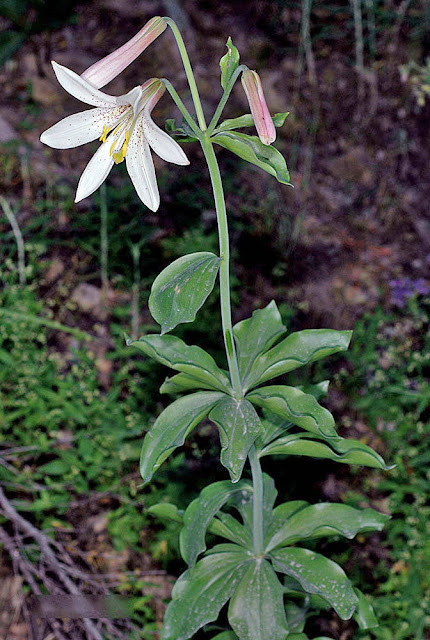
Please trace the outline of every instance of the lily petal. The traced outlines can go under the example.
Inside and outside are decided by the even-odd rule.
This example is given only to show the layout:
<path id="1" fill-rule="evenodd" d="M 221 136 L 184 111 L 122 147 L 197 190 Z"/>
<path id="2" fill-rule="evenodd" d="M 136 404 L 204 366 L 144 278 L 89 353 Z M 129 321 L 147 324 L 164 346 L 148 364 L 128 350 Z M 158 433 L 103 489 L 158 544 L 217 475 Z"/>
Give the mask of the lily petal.
<path id="1" fill-rule="evenodd" d="M 98 188 L 107 177 L 114 163 L 114 161 L 110 153 L 110 144 L 102 144 L 87 165 L 79 181 L 76 194 L 75 201 L 76 203 L 87 197 L 97 190 Z"/>
<path id="2" fill-rule="evenodd" d="M 41 142 L 55 149 L 64 149 L 77 147 L 99 138 L 102 134 L 105 126 L 108 128 L 115 124 L 127 107 L 120 107 L 116 108 L 106 107 L 100 107 L 72 115 L 65 118 L 42 133 L 40 137 Z"/>
<path id="3" fill-rule="evenodd" d="M 149 144 L 155 153 L 164 160 L 179 165 L 186 165 L 190 164 L 188 159 L 179 144 L 165 132 L 156 125 L 150 116 L 148 108 L 144 108 L 141 118 L 143 125 L 143 133 Z"/>
<path id="4" fill-rule="evenodd" d="M 56 76 L 59 82 L 67 92 L 83 102 L 98 107 L 105 107 L 116 104 L 116 98 L 100 91 L 83 79 L 77 74 L 66 67 L 60 65 L 54 61 L 51 62 Z"/>
<path id="5" fill-rule="evenodd" d="M 147 207 L 153 211 L 157 210 L 160 203 L 160 199 L 153 162 L 148 144 L 144 138 L 143 131 L 142 117 L 140 117 L 137 122 L 129 143 L 125 159 L 127 170 L 139 197 Z"/>

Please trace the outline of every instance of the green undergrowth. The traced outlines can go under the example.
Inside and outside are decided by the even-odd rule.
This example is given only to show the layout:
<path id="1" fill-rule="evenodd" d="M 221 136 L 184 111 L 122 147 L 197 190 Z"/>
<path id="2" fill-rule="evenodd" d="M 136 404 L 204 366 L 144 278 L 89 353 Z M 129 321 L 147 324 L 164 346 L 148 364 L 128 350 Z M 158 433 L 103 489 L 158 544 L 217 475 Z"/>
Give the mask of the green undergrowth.
<path id="1" fill-rule="evenodd" d="M 386 528 L 385 549 L 388 555 L 375 570 L 378 584 L 372 603 L 380 623 L 379 628 L 358 636 L 362 640 L 426 640 L 430 631 L 430 471 L 430 391 L 428 383 L 430 371 L 430 299 L 421 297 L 413 300 L 404 308 L 388 314 L 381 310 L 362 319 L 356 327 L 348 359 L 348 370 L 340 373 L 342 388 L 349 392 L 355 407 L 384 442 L 386 448 L 385 459 L 397 467 L 379 477 L 373 489 L 385 497 L 392 519 Z"/>

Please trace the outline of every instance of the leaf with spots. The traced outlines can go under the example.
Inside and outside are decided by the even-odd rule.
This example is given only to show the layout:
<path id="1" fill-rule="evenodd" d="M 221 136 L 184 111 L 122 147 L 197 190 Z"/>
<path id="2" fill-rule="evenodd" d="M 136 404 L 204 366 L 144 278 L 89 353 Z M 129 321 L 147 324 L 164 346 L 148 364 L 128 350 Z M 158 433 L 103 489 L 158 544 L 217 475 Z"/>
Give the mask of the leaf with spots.
<path id="1" fill-rule="evenodd" d="M 260 558 L 254 560 L 249 566 L 241 581 L 237 586 L 231 599 L 228 611 L 228 619 L 233 629 L 241 640 L 284 640 L 288 631 L 283 599 L 283 589 L 271 565 L 265 560 Z"/>
<path id="2" fill-rule="evenodd" d="M 274 385 L 255 389 L 246 396 L 252 403 L 257 405 L 300 427 L 317 435 L 321 435 L 327 438 L 338 438 L 334 424 L 334 419 L 330 412 L 319 404 L 313 395 L 304 393 L 299 388 L 280 385 Z"/>
<path id="3" fill-rule="evenodd" d="M 170 331 L 179 324 L 193 321 L 197 313 L 213 289 L 220 264 L 220 258 L 210 252 L 199 252 L 180 257 L 163 270 L 157 277 L 152 286 L 148 304 L 152 316 L 161 326 L 161 335 Z"/>
<path id="4" fill-rule="evenodd" d="M 179 578 L 173 590 L 172 599 L 165 614 L 161 640 L 186 640 L 191 637 L 204 625 L 217 619 L 219 613 L 224 604 L 228 601 L 245 572 L 250 559 L 246 551 L 232 545 L 221 545 L 212 550 L 211 554 L 201 559 L 193 569 L 189 569 Z"/>
<path id="5" fill-rule="evenodd" d="M 312 329 L 292 333 L 269 350 L 257 357 L 244 383 L 247 389 L 251 388 L 268 380 L 286 373 L 309 363 L 317 361 L 328 356 L 347 349 L 352 335 L 352 331 L 338 331 L 326 329 Z"/>
<path id="6" fill-rule="evenodd" d="M 227 396 L 219 401 L 209 414 L 209 419 L 215 423 L 219 431 L 222 449 L 221 454 L 221 462 L 229 471 L 232 482 L 237 482 L 240 478 L 249 450 L 257 437 L 262 431 L 262 424 L 252 404 L 246 398 L 239 401 Z"/>
<path id="7" fill-rule="evenodd" d="M 320 504 L 310 505 L 295 511 L 285 521 L 267 544 L 266 551 L 282 546 L 295 544 L 297 542 L 305 539 L 339 535 L 351 539 L 360 532 L 375 531 L 381 531 L 390 516 L 378 512 L 372 509 L 356 509 L 350 506 L 341 504 L 321 503 Z"/>
<path id="8" fill-rule="evenodd" d="M 350 619 L 358 605 L 358 600 L 351 583 L 340 566 L 321 555 L 307 549 L 297 548 L 289 548 L 285 549 L 276 549 L 269 554 L 276 571 L 283 573 L 294 578 L 307 593 L 319 595 L 331 605 L 342 619 Z"/>
<path id="9" fill-rule="evenodd" d="M 184 525 L 180 535 L 180 548 L 183 559 L 190 565 L 194 564 L 196 557 L 206 549 L 205 542 L 205 537 L 208 526 L 220 509 L 225 504 L 234 496 L 239 493 L 248 496 L 252 491 L 252 486 L 249 482 L 243 481 L 234 484 L 228 481 L 218 481 L 204 488 L 200 494 L 187 508 L 184 514 Z"/>
<path id="10" fill-rule="evenodd" d="M 198 346 L 190 346 L 176 336 L 168 335 L 148 334 L 135 341 L 127 340 L 127 346 L 132 346 L 164 365 L 172 368 L 185 375 L 185 385 L 179 381 L 179 390 L 187 390 L 195 388 L 205 388 L 224 391 L 228 393 L 231 389 L 230 381 L 226 373 L 217 366 L 212 356 Z M 170 381 L 177 377 L 175 375 Z"/>
<path id="11" fill-rule="evenodd" d="M 161 413 L 149 432 L 145 436 L 141 452 L 140 465 L 140 473 L 145 483 L 150 481 L 154 473 L 176 447 L 183 445 L 186 437 L 190 432 L 210 411 L 215 404 L 224 396 L 220 392 L 198 392 L 176 400 Z"/>

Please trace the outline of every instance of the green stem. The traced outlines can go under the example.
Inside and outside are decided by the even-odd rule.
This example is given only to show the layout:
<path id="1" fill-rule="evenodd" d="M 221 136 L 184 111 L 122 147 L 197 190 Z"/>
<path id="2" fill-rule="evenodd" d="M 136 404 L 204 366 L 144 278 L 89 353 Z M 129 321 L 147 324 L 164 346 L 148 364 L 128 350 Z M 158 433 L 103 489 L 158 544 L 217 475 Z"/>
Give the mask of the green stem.
<path id="1" fill-rule="evenodd" d="M 219 103 L 212 119 L 208 127 L 208 132 L 211 136 L 218 122 L 227 101 L 238 77 L 244 70 L 249 68 L 245 65 L 240 65 L 235 71 L 232 76 L 224 93 Z"/>
<path id="2" fill-rule="evenodd" d="M 237 399 L 241 399 L 243 395 L 239 372 L 232 327 L 230 293 L 229 240 L 228 227 L 224 195 L 222 182 L 218 164 L 213 147 L 212 143 L 207 134 L 201 140 L 202 146 L 208 166 L 211 179 L 217 215 L 221 264 L 220 265 L 220 289 L 222 325 L 228 363 L 231 380 L 234 392 Z"/>
<path id="3" fill-rule="evenodd" d="M 178 48 L 182 59 L 185 71 L 189 85 L 193 101 L 200 128 L 204 132 L 207 128 L 200 98 L 194 76 L 189 58 L 182 36 L 176 24 L 172 19 L 165 17 L 164 20 L 171 28 L 177 43 Z"/>
<path id="4" fill-rule="evenodd" d="M 170 81 L 164 78 L 161 79 L 171 96 L 179 110 L 180 110 L 186 121 L 195 134 L 200 140 L 201 134 L 200 130 L 192 118 L 190 114 Z"/>
<path id="5" fill-rule="evenodd" d="M 263 480 L 261 466 L 255 446 L 253 445 L 248 453 L 253 479 L 253 543 L 255 555 L 261 555 L 264 549 L 263 526 Z"/>

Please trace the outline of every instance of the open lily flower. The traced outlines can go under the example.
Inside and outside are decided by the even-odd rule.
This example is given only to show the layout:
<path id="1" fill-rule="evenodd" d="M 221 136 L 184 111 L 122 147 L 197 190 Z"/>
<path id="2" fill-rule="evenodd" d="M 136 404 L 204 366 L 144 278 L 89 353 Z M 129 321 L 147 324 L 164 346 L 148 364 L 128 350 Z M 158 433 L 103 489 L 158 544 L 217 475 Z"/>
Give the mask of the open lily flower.
<path id="1" fill-rule="evenodd" d="M 40 138 L 42 142 L 53 148 L 62 149 L 73 148 L 97 139 L 103 143 L 88 164 L 79 181 L 75 201 L 78 202 L 93 193 L 107 177 L 114 163 L 118 164 L 125 160 L 128 173 L 140 198 L 147 207 L 154 211 L 158 209 L 160 201 L 154 166 L 149 147 L 162 159 L 180 165 L 190 164 L 178 143 L 156 125 L 149 114 L 166 90 L 160 79 L 153 78 L 124 95 L 117 97 L 103 93 L 77 74 L 53 61 L 53 68 L 59 82 L 71 95 L 95 108 L 66 117 L 43 133 Z"/>

